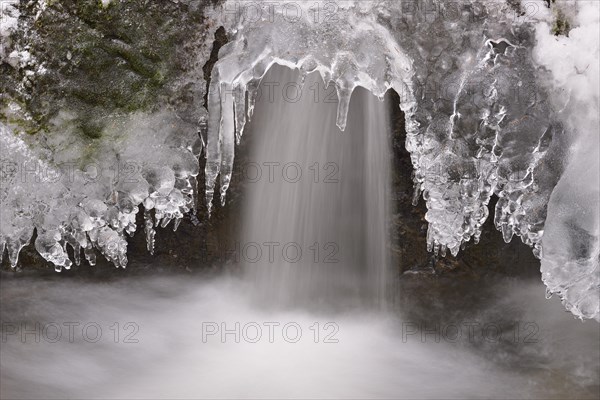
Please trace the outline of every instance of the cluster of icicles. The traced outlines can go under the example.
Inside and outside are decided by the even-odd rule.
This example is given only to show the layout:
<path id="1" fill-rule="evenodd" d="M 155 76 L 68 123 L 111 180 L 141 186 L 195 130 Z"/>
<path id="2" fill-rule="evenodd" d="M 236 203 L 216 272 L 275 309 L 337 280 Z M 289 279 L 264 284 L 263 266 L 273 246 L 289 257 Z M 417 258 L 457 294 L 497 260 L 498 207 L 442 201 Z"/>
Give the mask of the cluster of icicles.
<path id="1" fill-rule="evenodd" d="M 382 99 L 388 89 L 393 88 L 399 93 L 412 94 L 410 87 L 413 72 L 410 59 L 401 51 L 392 35 L 377 22 L 374 15 L 350 12 L 342 14 L 349 20 L 343 22 L 337 21 L 333 30 L 330 24 L 311 21 L 309 4 L 299 5 L 298 19 L 278 13 L 273 20 L 267 17 L 250 21 L 241 19 L 235 39 L 222 48 L 212 72 L 208 101 L 209 118 L 208 123 L 206 176 L 206 201 L 210 213 L 217 176 L 220 176 L 220 188 L 221 204 L 225 203 L 225 195 L 230 183 L 234 156 L 234 143 L 239 143 L 247 117 L 251 117 L 262 77 L 273 64 L 277 64 L 299 70 L 303 79 L 310 72 L 319 72 L 326 88 L 332 82 L 336 87 L 338 98 L 337 126 L 344 131 L 352 91 L 358 86 L 363 86 Z M 408 111 L 414 104 L 414 100 L 409 96 L 403 100 L 402 108 Z M 235 3 L 229 6 L 235 8 Z"/>
<path id="2" fill-rule="evenodd" d="M 415 205 L 422 192 L 428 207 L 428 250 L 445 255 L 448 248 L 454 256 L 471 237 L 478 242 L 482 225 L 489 215 L 487 205 L 494 192 L 500 197 L 496 211 L 496 224 L 508 243 L 515 232 L 540 254 L 539 233 L 545 216 L 524 210 L 522 204 L 531 194 L 534 169 L 546 150 L 554 128 L 548 118 L 547 106 L 542 102 L 527 103 L 528 99 L 514 98 L 514 88 L 526 82 L 530 91 L 535 78 L 527 49 L 506 39 L 478 39 L 476 48 L 458 48 L 455 59 L 440 65 L 430 62 L 424 48 L 414 44 L 414 38 L 404 38 L 402 32 L 395 36 L 379 22 L 385 16 L 402 15 L 402 10 L 391 3 L 343 2 L 338 4 L 334 24 L 314 19 L 314 8 L 307 4 L 291 20 L 285 9 L 263 10 L 263 18 L 250 18 L 240 9 L 240 22 L 231 29 L 236 33 L 234 39 L 221 49 L 219 60 L 214 66 L 209 93 L 209 113 L 206 173 L 206 201 L 210 211 L 218 175 L 222 204 L 230 182 L 234 156 L 234 143 L 239 142 L 247 117 L 251 117 L 260 81 L 271 65 L 278 64 L 299 70 L 302 77 L 314 71 L 321 75 L 324 85 L 335 84 L 338 97 L 337 126 L 344 131 L 352 91 L 360 85 L 382 99 L 388 88 L 400 93 L 400 108 L 405 112 L 407 137 L 406 147 L 411 152 L 415 173 Z M 440 25 L 435 23 L 423 24 L 414 12 L 408 22 L 415 25 L 407 30 L 419 37 L 456 37 L 456 27 L 441 25 L 443 35 L 439 33 Z M 443 106 L 431 106 L 440 98 L 426 99 L 421 92 L 424 76 L 446 87 L 457 86 Z M 472 61 L 457 60 L 461 55 Z M 436 60 L 449 55 L 441 53 Z M 533 220 L 523 221 L 524 216 Z"/>
<path id="3" fill-rule="evenodd" d="M 198 173 L 198 157 L 202 148 L 197 135 L 183 135 L 178 131 L 176 140 L 160 131 L 154 136 L 145 129 L 140 130 L 145 137 L 140 145 L 132 146 L 121 154 L 121 160 L 117 161 L 120 172 L 115 179 L 102 176 L 107 164 L 97 163 L 85 170 L 74 168 L 73 164 L 56 165 L 42 159 L 31 151 L 28 145 L 5 125 L 0 122 L 0 144 L 3 150 L 0 198 L 1 207 L 0 238 L 0 262 L 6 248 L 12 268 L 16 268 L 20 251 L 31 239 L 36 229 L 35 249 L 46 260 L 54 264 L 56 271 L 73 266 L 66 247 L 72 247 L 74 262 L 79 266 L 82 250 L 90 265 L 96 265 L 96 249 L 117 267 L 125 267 L 127 263 L 127 245 L 126 234 L 133 235 L 136 231 L 136 217 L 142 204 L 144 208 L 144 226 L 148 249 L 152 254 L 154 247 L 155 226 L 165 227 L 172 221 L 176 230 L 184 215 L 195 208 L 196 177 Z M 159 150 L 161 155 L 150 160 L 149 155 Z M 156 119 L 149 124 L 158 124 Z M 134 138 L 136 133 L 128 133 Z"/>

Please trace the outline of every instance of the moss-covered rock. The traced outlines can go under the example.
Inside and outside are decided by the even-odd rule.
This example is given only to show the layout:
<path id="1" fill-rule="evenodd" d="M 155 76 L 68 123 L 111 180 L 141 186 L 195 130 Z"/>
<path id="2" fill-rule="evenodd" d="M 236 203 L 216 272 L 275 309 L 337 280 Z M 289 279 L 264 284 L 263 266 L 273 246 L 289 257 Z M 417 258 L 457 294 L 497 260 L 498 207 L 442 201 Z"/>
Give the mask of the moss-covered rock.
<path id="1" fill-rule="evenodd" d="M 555 12 L 555 19 L 551 31 L 553 35 L 558 36 L 568 36 L 571 29 L 571 25 L 568 19 L 562 11 L 559 10 Z"/>
<path id="2" fill-rule="evenodd" d="M 79 115 L 81 134 L 94 139 L 103 133 L 97 121 L 116 113 L 128 113 L 159 108 L 167 104 L 177 104 L 180 96 L 189 96 L 190 89 L 184 75 L 202 67 L 195 64 L 197 48 L 203 46 L 208 32 L 203 11 L 203 3 L 135 0 L 125 2 L 115 1 L 103 8 L 98 0 L 66 0 L 50 2 L 42 9 L 37 1 L 23 1 L 18 6 L 21 14 L 20 27 L 14 35 L 12 46 L 17 51 L 27 55 L 32 61 L 15 68 L 3 62 L 1 66 L 0 89 L 4 95 L 2 101 L 17 101 L 23 104 L 25 113 L 41 128 L 48 124 L 60 109 L 70 109 Z"/>

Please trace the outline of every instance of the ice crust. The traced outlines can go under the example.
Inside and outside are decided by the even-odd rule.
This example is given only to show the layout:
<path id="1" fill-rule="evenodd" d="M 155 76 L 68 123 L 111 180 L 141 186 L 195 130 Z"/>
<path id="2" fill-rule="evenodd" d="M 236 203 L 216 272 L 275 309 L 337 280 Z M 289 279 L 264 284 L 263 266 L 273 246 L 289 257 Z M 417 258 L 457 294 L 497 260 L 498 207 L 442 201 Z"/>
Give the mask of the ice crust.
<path id="1" fill-rule="evenodd" d="M 224 26 L 230 40 L 222 49 L 212 71 L 208 97 L 205 198 L 210 213 L 216 187 L 223 205 L 231 179 L 235 148 L 251 115 L 261 79 L 274 63 L 300 70 L 302 76 L 317 71 L 326 85 L 335 84 L 339 101 L 337 126 L 344 131 L 352 91 L 360 85 L 381 98 L 389 88 L 398 92 L 406 120 L 406 145 L 414 166 L 415 204 L 421 195 L 427 203 L 428 249 L 444 256 L 448 251 L 454 255 L 470 240 L 478 241 L 492 195 L 499 196 L 493 220 L 507 242 L 516 234 L 541 260 L 542 275 L 549 294 L 558 293 L 569 310 L 578 317 L 599 319 L 598 124 L 598 5 L 591 1 L 558 1 L 549 10 L 545 1 L 469 0 L 465 1 L 425 0 L 413 2 L 389 1 L 240 2 L 224 1 L 209 17 L 216 26 Z M 112 165 L 128 173 L 92 180 L 83 168 L 90 154 L 66 132 L 50 137 L 50 144 L 13 134 L 10 125 L 0 125 L 2 167 L 0 250 L 7 248 L 11 264 L 16 267 L 19 252 L 37 229 L 36 250 L 60 269 L 71 265 L 66 249 L 67 243 L 75 249 L 75 262 L 79 263 L 79 248 L 93 265 L 95 248 L 118 267 L 127 265 L 125 234 L 134 234 L 140 204 L 144 204 L 144 228 L 150 252 L 154 248 L 154 227 L 178 221 L 194 206 L 193 194 L 201 145 L 195 127 L 173 130 L 171 126 L 186 126 L 166 110 L 158 114 L 135 114 L 114 124 L 115 146 L 95 150 L 91 156 L 103 172 Z M 569 37 L 554 37 L 550 27 L 558 9 L 572 19 L 573 29 Z M 60 179 L 51 182 L 44 172 L 63 165 Z M 64 163 L 73 163 L 69 174 L 64 171 Z M 34 174 L 28 169 L 24 165 L 37 165 Z"/>

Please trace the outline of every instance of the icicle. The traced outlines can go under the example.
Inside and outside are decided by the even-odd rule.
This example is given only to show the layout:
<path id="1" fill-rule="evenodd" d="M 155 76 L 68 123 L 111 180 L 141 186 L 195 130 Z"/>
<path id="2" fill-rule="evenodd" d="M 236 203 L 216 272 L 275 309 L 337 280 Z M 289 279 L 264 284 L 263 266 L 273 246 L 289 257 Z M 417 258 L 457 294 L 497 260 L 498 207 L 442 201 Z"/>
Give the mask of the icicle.
<path id="1" fill-rule="evenodd" d="M 541 244 L 539 242 L 535 244 L 533 251 L 534 256 L 539 259 L 542 259 L 543 255 L 543 248 Z"/>
<path id="2" fill-rule="evenodd" d="M 447 250 L 447 246 L 443 244 L 441 244 L 440 247 L 441 256 L 444 257 L 446 257 Z"/>
<path id="3" fill-rule="evenodd" d="M 201 147 L 204 152 L 204 157 L 207 158 L 208 156 L 206 148 L 207 144 L 208 128 L 208 117 L 206 116 L 202 116 L 199 121 L 198 126 L 198 133 L 201 144 L 200 145 Z M 202 151 L 199 153 L 202 154 Z"/>
<path id="4" fill-rule="evenodd" d="M 129 223 L 125 229 L 127 233 L 130 237 L 134 237 L 136 232 L 137 228 L 136 224 Z"/>
<path id="5" fill-rule="evenodd" d="M 254 81 L 250 82 L 247 86 L 248 100 L 248 121 L 249 121 L 253 114 L 256 100 L 258 93 L 258 83 Z"/>
<path id="6" fill-rule="evenodd" d="M 144 215 L 144 227 L 146 236 L 147 250 L 151 253 L 149 254 L 154 254 L 154 249 L 155 231 L 153 226 L 152 217 L 150 211 L 145 210 Z"/>
<path id="7" fill-rule="evenodd" d="M 336 124 L 341 131 L 345 130 L 347 120 L 347 116 L 353 88 L 344 88 L 337 86 L 338 103 L 338 107 Z"/>
<path id="8" fill-rule="evenodd" d="M 25 245 L 29 244 L 31 238 L 33 234 L 33 229 L 26 228 L 16 233 L 15 238 L 8 237 L 6 240 L 6 246 L 8 254 L 8 258 L 13 269 L 16 268 L 20 252 Z"/>
<path id="9" fill-rule="evenodd" d="M 0 264 L 2 263 L 4 255 L 6 244 L 6 242 L 4 238 L 0 239 Z"/>
<path id="10" fill-rule="evenodd" d="M 503 226 L 502 224 L 502 231 L 503 239 L 505 242 L 506 243 L 510 243 L 511 240 L 513 235 L 513 231 L 512 227 L 508 224 L 504 224 Z"/>
<path id="11" fill-rule="evenodd" d="M 451 254 L 455 257 L 457 256 L 459 251 L 461 248 L 461 246 L 459 245 L 457 245 L 451 248 L 450 249 Z M 464 250 L 464 247 L 463 248 Z"/>
<path id="12" fill-rule="evenodd" d="M 81 245 L 77 242 L 72 246 L 73 248 L 75 264 L 78 266 L 80 266 L 81 258 Z"/>
<path id="13" fill-rule="evenodd" d="M 197 214 L 197 209 L 198 189 L 198 184 L 197 179 L 195 176 L 191 176 L 189 179 L 192 191 L 192 214 L 195 215 Z"/>
<path id="14" fill-rule="evenodd" d="M 246 105 L 245 101 L 246 91 L 245 85 L 241 84 L 237 84 L 234 89 L 234 100 L 235 114 L 236 144 L 239 145 L 245 124 L 246 120 Z"/>
<path id="15" fill-rule="evenodd" d="M 182 218 L 176 218 L 173 225 L 173 230 L 174 232 L 177 231 L 178 228 L 182 220 Z"/>
<path id="16" fill-rule="evenodd" d="M 126 248 L 122 247 L 118 253 L 118 265 L 123 268 L 126 268 L 128 261 Z M 126 245 L 126 241 L 125 241 L 123 236 L 121 234 L 120 236 L 122 241 L 121 242 L 121 246 L 125 246 Z"/>
<path id="17" fill-rule="evenodd" d="M 8 256 L 12 269 L 16 268 L 21 247 L 18 243 L 14 243 L 8 242 L 7 245 L 8 252 Z"/>
<path id="18" fill-rule="evenodd" d="M 66 247 L 66 243 L 63 243 L 62 246 L 64 255 L 66 259 L 64 263 L 64 268 L 68 270 L 70 270 L 71 266 L 72 266 L 72 262 L 68 257 L 68 255 Z"/>
<path id="19" fill-rule="evenodd" d="M 427 240 L 426 238 L 427 246 L 427 251 L 429 252 L 433 251 L 434 241 L 433 236 L 433 230 L 431 226 L 431 225 L 428 226 L 427 235 Z"/>
<path id="20" fill-rule="evenodd" d="M 207 159 L 205 169 L 205 193 L 208 216 L 210 217 L 212 209 L 212 203 L 216 178 L 220 172 L 221 158 L 221 131 L 220 127 L 221 123 L 221 98 L 218 68 L 214 68 L 211 80 L 208 101 L 209 117 L 208 124 L 207 147 L 206 145 Z"/>
<path id="21" fill-rule="evenodd" d="M 91 266 L 95 266 L 96 264 L 96 256 L 91 244 L 89 246 L 84 249 L 84 254 L 86 259 Z"/>
<path id="22" fill-rule="evenodd" d="M 170 215 L 168 215 L 163 218 L 161 223 L 160 226 L 162 228 L 164 228 L 171 222 L 172 218 Z"/>
<path id="23" fill-rule="evenodd" d="M 421 183 L 416 182 L 414 185 L 414 190 L 412 200 L 412 205 L 417 207 L 421 192 Z"/>
<path id="24" fill-rule="evenodd" d="M 38 235 L 34 244 L 36 249 L 41 256 L 46 260 L 53 263 L 56 266 L 60 266 L 69 269 L 72 263 L 69 259 L 64 246 L 64 242 L 59 231 L 57 230 L 53 230 L 51 231 L 38 231 Z"/>
<path id="25" fill-rule="evenodd" d="M 221 151 L 220 184 L 220 189 L 221 205 L 224 206 L 226 199 L 226 193 L 230 183 L 233 165 L 235 145 L 234 140 L 234 105 L 233 96 L 228 94 L 233 92 L 231 85 L 223 83 L 221 86 L 222 91 L 221 102 L 221 121 L 220 125 Z"/>

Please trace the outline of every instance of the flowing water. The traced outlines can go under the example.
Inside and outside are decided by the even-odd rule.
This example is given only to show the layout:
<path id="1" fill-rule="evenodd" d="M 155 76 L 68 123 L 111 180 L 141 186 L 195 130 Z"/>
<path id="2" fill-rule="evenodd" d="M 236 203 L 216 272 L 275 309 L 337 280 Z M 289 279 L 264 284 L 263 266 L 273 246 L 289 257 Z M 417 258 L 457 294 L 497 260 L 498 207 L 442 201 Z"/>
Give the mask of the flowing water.
<path id="1" fill-rule="evenodd" d="M 0 394 L 3 399 L 128 398 L 395 398 L 478 399 L 482 398 L 591 399 L 598 398 L 598 324 L 575 322 L 556 299 L 545 300 L 541 283 L 498 282 L 497 289 L 507 299 L 480 310 L 466 303 L 461 310 L 444 310 L 458 316 L 454 322 L 476 324 L 472 341 L 466 327 L 462 331 L 462 340 L 455 341 L 455 334 L 419 332 L 420 322 L 404 318 L 402 313 L 380 312 L 362 308 L 344 311 L 270 310 L 255 306 L 251 298 L 252 285 L 232 277 L 213 279 L 197 277 L 158 276 L 103 282 L 58 278 L 1 277 L 1 313 L 4 335 L 0 356 L 1 376 Z M 521 320 L 519 335 L 512 327 L 502 331 L 500 341 L 492 331 L 481 341 L 482 327 L 499 327 L 502 321 Z M 440 317 L 432 310 L 424 319 Z"/>
<path id="2" fill-rule="evenodd" d="M 290 88 L 286 100 L 282 98 L 286 84 L 298 82 L 295 72 L 276 67 L 263 80 L 263 95 L 258 102 L 244 139 L 252 142 L 247 172 L 245 221 L 241 221 L 239 245 L 244 274 L 222 272 L 218 277 L 160 274 L 104 280 L 67 276 L 0 275 L 0 318 L 2 329 L 0 397 L 5 398 L 299 398 L 598 398 L 600 366 L 598 323 L 574 321 L 556 299 L 545 300 L 542 283 L 500 279 L 491 287 L 487 304 L 461 303 L 462 293 L 481 289 L 457 284 L 458 291 L 450 295 L 455 308 L 427 307 L 427 300 L 408 314 L 407 305 L 383 307 L 390 284 L 386 247 L 389 241 L 386 220 L 390 212 L 388 106 L 360 89 L 353 94 L 347 132 L 341 133 L 335 126 L 336 101 L 314 76 L 309 77 L 298 101 Z M 424 300 L 428 281 L 409 292 L 408 297 Z M 267 83 L 280 83 L 269 97 Z"/>
<path id="3" fill-rule="evenodd" d="M 249 277 L 270 304 L 331 304 L 365 303 L 384 304 L 386 280 L 389 265 L 387 253 L 390 188 L 390 140 L 389 107 L 365 90 L 357 90 L 350 104 L 347 128 L 342 132 L 336 125 L 337 103 L 333 85 L 326 90 L 318 73 L 310 74 L 301 89 L 298 73 L 283 67 L 275 66 L 265 75 L 254 118 L 247 130 L 253 141 L 252 162 L 245 170 L 255 172 L 248 187 L 248 198 L 242 237 L 240 244 Z"/>

